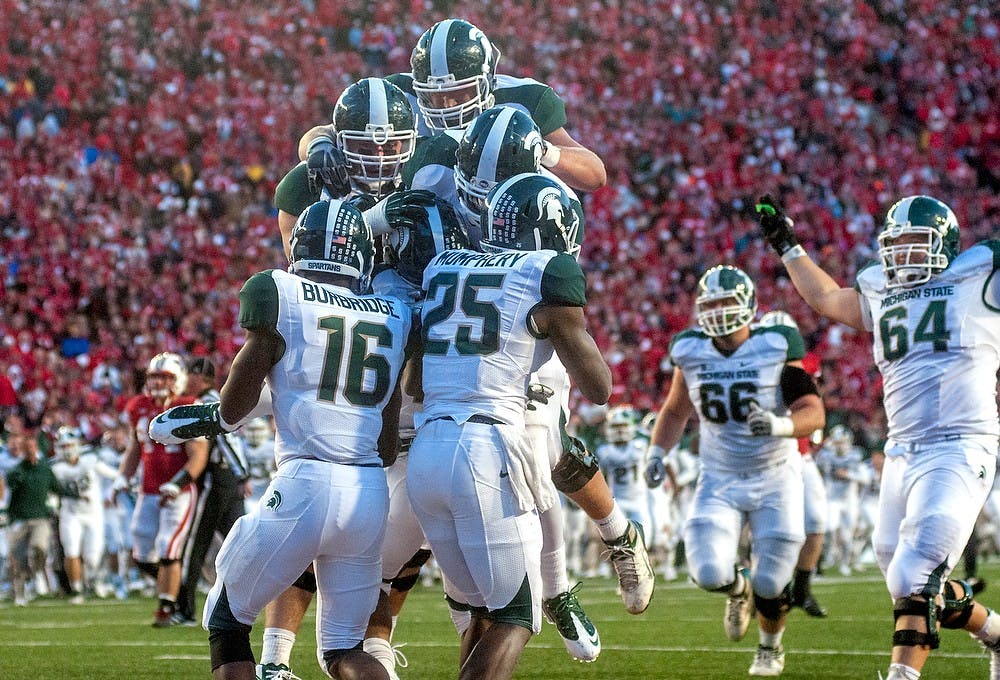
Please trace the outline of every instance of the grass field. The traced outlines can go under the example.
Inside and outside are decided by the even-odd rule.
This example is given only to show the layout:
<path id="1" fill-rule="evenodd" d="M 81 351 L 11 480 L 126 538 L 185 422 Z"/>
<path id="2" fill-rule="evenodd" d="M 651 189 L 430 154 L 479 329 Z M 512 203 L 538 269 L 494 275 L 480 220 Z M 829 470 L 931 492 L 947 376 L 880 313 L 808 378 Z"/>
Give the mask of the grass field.
<path id="1" fill-rule="evenodd" d="M 603 680 L 627 678 L 692 679 L 745 678 L 758 639 L 754 625 L 743 642 L 729 643 L 722 630 L 723 596 L 700 591 L 686 582 L 659 583 L 649 610 L 639 617 L 626 614 L 610 579 L 587 580 L 580 598 L 599 629 L 604 649 L 596 663 L 584 665 L 570 660 L 552 625 L 545 624 L 542 633 L 528 644 L 516 678 Z M 207 636 L 200 628 L 153 629 L 149 626 L 155 604 L 152 600 L 97 601 L 76 607 L 55 599 L 41 599 L 24 608 L 15 608 L 8 602 L 0 604 L 0 678 L 31 678 L 35 680 L 209 678 Z M 785 636 L 786 668 L 783 678 L 801 680 L 874 678 L 886 669 L 892 627 L 888 595 L 875 569 L 854 578 L 832 577 L 816 581 L 813 592 L 832 612 L 828 620 L 810 619 L 800 610 L 793 610 Z M 410 667 L 399 670 L 402 680 L 436 680 L 455 676 L 457 647 L 454 631 L 439 589 L 416 585 L 406 606 L 394 637 L 408 658 Z M 988 656 L 962 631 L 944 631 L 942 646 L 925 666 L 924 680 L 965 680 L 988 677 Z M 312 610 L 293 654 L 293 670 L 305 680 L 324 678 L 316 662 Z M 1000 606 L 1000 565 L 987 564 L 981 574 L 990 584 L 980 598 L 985 604 Z M 254 650 L 260 652 L 260 625 L 255 629 Z"/>

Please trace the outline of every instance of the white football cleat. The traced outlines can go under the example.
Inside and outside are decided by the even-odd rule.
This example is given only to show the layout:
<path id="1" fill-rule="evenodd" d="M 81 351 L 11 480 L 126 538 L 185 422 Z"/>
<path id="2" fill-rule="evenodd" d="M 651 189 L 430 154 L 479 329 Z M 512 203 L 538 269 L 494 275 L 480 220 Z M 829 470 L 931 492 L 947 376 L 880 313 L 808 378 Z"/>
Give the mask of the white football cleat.
<path id="1" fill-rule="evenodd" d="M 556 626 L 559 633 L 569 654 L 578 661 L 590 663 L 597 659 L 602 648 L 598 631 L 583 609 L 577 597 L 577 592 L 582 584 L 578 584 L 570 590 L 542 602 L 542 609 L 548 621 Z"/>
<path id="2" fill-rule="evenodd" d="M 620 538 L 611 542 L 604 541 L 606 548 L 602 557 L 609 559 L 617 574 L 621 591 L 621 597 L 626 608 L 632 614 L 640 614 L 646 610 L 652 597 L 655 584 L 655 578 L 644 543 L 643 533 L 641 526 L 630 520 L 628 529 Z"/>
<path id="3" fill-rule="evenodd" d="M 756 653 L 754 660 L 748 671 L 750 676 L 773 677 L 780 676 L 784 668 L 784 651 L 780 644 L 777 648 L 759 646 Z"/>
<path id="4" fill-rule="evenodd" d="M 743 578 L 744 587 L 739 594 L 730 594 L 727 600 L 724 618 L 724 627 L 727 637 L 733 641 L 739 641 L 743 639 L 747 632 L 753 614 L 752 593 L 749 570 L 745 567 L 738 570 Z"/>

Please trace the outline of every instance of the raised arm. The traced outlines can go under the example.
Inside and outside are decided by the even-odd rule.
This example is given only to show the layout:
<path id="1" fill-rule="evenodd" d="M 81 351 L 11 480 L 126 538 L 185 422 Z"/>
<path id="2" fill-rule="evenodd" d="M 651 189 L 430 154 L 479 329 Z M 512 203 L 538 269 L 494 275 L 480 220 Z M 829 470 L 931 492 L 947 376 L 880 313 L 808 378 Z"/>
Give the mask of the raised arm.
<path id="1" fill-rule="evenodd" d="M 860 295 L 855 289 L 842 287 L 814 262 L 798 242 L 794 232 L 792 220 L 785 215 L 777 201 L 769 195 L 761 197 L 755 207 L 758 214 L 762 234 L 782 259 L 796 289 L 806 302 L 821 315 L 859 330 L 866 330 L 863 320 Z"/>

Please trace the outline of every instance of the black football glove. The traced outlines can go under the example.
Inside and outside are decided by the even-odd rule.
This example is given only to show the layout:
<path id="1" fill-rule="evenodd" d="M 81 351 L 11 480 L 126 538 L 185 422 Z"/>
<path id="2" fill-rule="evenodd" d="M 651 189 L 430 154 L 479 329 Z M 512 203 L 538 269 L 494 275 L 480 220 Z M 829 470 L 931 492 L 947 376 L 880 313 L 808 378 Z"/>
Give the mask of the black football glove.
<path id="1" fill-rule="evenodd" d="M 321 195 L 324 188 L 331 198 L 341 198 L 349 194 L 351 190 L 346 160 L 343 153 L 328 136 L 323 135 L 316 138 L 311 141 L 307 149 L 307 164 L 309 188 L 312 193 Z"/>
<path id="2" fill-rule="evenodd" d="M 760 198 L 755 206 L 755 210 L 758 215 L 762 234 L 779 255 L 782 256 L 798 244 L 793 228 L 793 221 L 784 214 L 780 205 L 770 194 L 766 194 Z"/>

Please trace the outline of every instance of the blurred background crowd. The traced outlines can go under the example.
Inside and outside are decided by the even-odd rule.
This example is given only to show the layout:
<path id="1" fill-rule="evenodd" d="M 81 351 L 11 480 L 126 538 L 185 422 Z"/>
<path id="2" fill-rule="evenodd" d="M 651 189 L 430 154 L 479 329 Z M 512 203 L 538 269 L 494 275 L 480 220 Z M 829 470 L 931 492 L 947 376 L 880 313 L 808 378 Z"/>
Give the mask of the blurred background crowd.
<path id="1" fill-rule="evenodd" d="M 821 364 L 827 410 L 855 414 L 874 440 L 881 426 L 881 388 L 865 337 L 816 317 L 802 302 L 758 235 L 751 204 L 767 190 L 781 197 L 807 249 L 844 284 L 872 257 L 876 226 L 899 195 L 927 192 L 948 202 L 959 216 L 964 246 L 996 234 L 1000 212 L 1000 5 L 989 1 L 948 1 L 596 0 L 580 3 L 316 0 L 223 1 L 219 0 L 0 0 L 0 326 L 0 409 L 44 430 L 75 422 L 91 440 L 117 422 L 122 404 L 140 389 L 148 358 L 162 350 L 210 358 L 224 368 L 241 344 L 237 292 L 252 271 L 284 266 L 272 197 L 275 184 L 296 161 L 296 139 L 313 124 L 327 123 L 339 92 L 358 78 L 409 70 L 409 53 L 420 33 L 438 19 L 458 15 L 481 27 L 502 52 L 499 71 L 547 82 L 566 101 L 570 134 L 603 157 L 609 184 L 585 197 L 587 235 L 581 260 L 588 277 L 589 325 L 615 374 L 615 403 L 655 409 L 668 389 L 670 337 L 692 323 L 694 285 L 704 270 L 723 261 L 743 267 L 756 281 L 761 308 L 791 311 Z"/>

